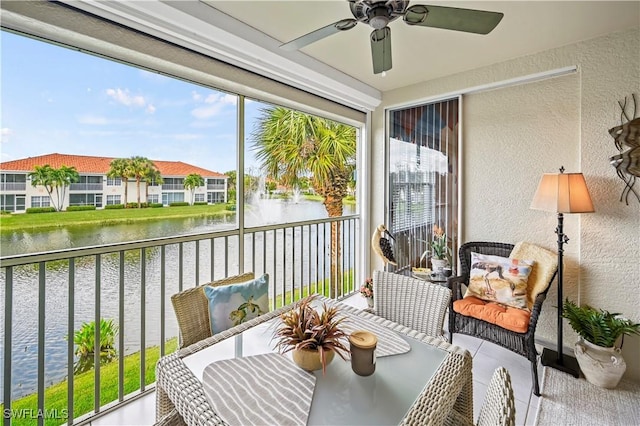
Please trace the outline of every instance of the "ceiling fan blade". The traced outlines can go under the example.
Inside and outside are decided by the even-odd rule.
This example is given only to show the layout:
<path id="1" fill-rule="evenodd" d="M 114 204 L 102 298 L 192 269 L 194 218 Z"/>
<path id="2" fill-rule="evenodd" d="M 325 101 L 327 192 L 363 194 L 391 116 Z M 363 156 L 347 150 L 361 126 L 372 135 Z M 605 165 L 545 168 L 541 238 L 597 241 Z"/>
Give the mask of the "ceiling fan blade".
<path id="1" fill-rule="evenodd" d="M 391 40 L 389 27 L 383 27 L 385 28 L 375 30 L 370 34 L 371 43 L 371 47 L 374 75 L 391 69 L 392 67 Z"/>
<path id="2" fill-rule="evenodd" d="M 296 50 L 329 36 L 339 32 L 348 30 L 354 27 L 359 22 L 354 19 L 344 19 L 318 29 L 281 45 L 280 48 L 290 51 Z"/>
<path id="3" fill-rule="evenodd" d="M 408 8 L 403 19 L 408 24 L 467 32 L 481 34 L 487 34 L 495 28 L 504 16 L 504 13 L 479 10 L 429 5 L 415 5 Z"/>

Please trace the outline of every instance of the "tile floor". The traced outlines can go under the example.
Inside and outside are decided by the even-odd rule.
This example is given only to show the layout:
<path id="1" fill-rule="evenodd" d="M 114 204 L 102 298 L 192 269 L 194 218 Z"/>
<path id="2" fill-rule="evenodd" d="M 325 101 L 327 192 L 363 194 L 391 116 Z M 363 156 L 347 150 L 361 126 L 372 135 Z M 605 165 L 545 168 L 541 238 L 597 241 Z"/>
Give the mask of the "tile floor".
<path id="1" fill-rule="evenodd" d="M 473 357 L 474 399 L 474 416 L 477 418 L 489 382 L 495 369 L 500 366 L 507 368 L 510 373 L 516 401 L 516 425 L 533 425 L 538 405 L 538 398 L 532 392 L 532 382 L 529 361 L 501 347 L 469 336 L 454 334 L 453 339 L 453 344 L 467 349 Z M 155 415 L 155 394 L 151 393 L 118 409 L 95 420 L 91 424 L 96 426 L 117 425 L 153 425 Z M 345 300 L 345 303 L 362 308 L 366 308 L 366 301 L 358 295 Z M 539 377 L 542 378 L 542 371 L 539 367 Z"/>

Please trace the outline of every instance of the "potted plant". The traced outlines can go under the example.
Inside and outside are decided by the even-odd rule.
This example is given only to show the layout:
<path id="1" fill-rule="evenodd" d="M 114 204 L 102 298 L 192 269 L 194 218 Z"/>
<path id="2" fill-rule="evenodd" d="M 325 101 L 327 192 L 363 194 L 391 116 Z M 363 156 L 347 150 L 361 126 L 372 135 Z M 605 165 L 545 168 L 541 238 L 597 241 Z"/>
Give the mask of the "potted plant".
<path id="1" fill-rule="evenodd" d="M 577 332 L 580 337 L 574 348 L 577 361 L 586 379 L 591 383 L 604 388 L 615 388 L 619 382 L 626 369 L 626 364 L 621 355 L 621 348 L 624 335 L 636 334 L 640 335 L 640 323 L 635 323 L 620 316 L 621 314 L 596 309 L 588 305 L 579 306 L 567 298 L 564 303 L 562 316 L 568 320 L 573 330 Z"/>
<path id="2" fill-rule="evenodd" d="M 282 322 L 274 332 L 274 336 L 277 340 L 276 347 L 281 354 L 291 351 L 294 362 L 303 369 L 313 371 L 322 368 L 324 374 L 326 367 L 333 359 L 336 351 L 341 358 L 346 360 L 345 355 L 348 351 L 345 345 L 347 335 L 339 326 L 345 317 L 338 318 L 338 308 L 334 306 L 328 308 L 325 303 L 320 314 L 311 304 L 317 295 L 311 295 L 299 302 L 298 306 L 290 311 L 283 313 L 280 317 Z"/>
<path id="3" fill-rule="evenodd" d="M 373 278 L 370 277 L 366 278 L 364 283 L 360 288 L 360 293 L 366 300 L 369 308 L 373 308 L 373 284 L 372 279 Z"/>
<path id="4" fill-rule="evenodd" d="M 433 230 L 433 239 L 430 244 L 430 249 L 425 250 L 420 259 L 421 262 L 431 252 L 431 265 L 434 272 L 442 273 L 445 266 L 447 266 L 449 258 L 450 258 L 451 250 L 448 246 L 445 230 L 437 225 L 434 225 Z"/>

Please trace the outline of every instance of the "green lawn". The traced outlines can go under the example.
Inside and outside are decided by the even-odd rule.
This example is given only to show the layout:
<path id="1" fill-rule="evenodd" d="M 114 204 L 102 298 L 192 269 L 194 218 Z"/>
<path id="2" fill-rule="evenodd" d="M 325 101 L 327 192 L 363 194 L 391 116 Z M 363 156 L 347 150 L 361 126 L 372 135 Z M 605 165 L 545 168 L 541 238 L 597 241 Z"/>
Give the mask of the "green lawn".
<path id="1" fill-rule="evenodd" d="M 74 376 L 74 417 L 78 417 L 93 410 L 94 404 L 94 378 L 95 370 L 91 370 Z M 100 366 L 101 381 L 100 402 L 104 405 L 116 400 L 118 396 L 118 361 Z M 66 380 L 45 389 L 45 409 L 51 412 L 61 413 L 67 409 L 67 398 L 68 386 Z M 124 395 L 139 390 L 140 374 L 140 351 L 125 357 L 124 376 Z M 145 354 L 145 384 L 155 383 L 155 365 L 160 356 L 160 347 L 147 348 Z M 11 410 L 29 410 L 33 413 L 37 413 L 37 392 L 12 402 Z M 165 355 L 174 352 L 177 347 L 177 337 L 167 341 L 165 345 Z M 35 424 L 35 419 L 16 418 L 11 421 L 15 426 L 30 425 Z M 52 426 L 66 423 L 67 419 L 46 419 L 45 425 Z M 0 404 L 0 410 L 4 410 L 4 406 Z"/>
<path id="2" fill-rule="evenodd" d="M 100 210 L 24 214 L 0 215 L 0 231 L 5 232 L 19 230 L 25 230 L 80 226 L 88 225 L 103 226 L 176 218 L 199 217 L 208 217 L 234 213 L 227 210 L 227 204 L 217 204 L 213 205 L 203 205 L 155 208 Z"/>

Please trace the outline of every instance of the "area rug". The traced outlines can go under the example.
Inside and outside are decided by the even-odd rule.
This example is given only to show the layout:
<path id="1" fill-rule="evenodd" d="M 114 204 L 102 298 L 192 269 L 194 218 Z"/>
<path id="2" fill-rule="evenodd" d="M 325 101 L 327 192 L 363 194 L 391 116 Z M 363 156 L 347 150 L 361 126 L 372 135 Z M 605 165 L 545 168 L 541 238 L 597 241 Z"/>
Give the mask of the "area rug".
<path id="1" fill-rule="evenodd" d="M 603 389 L 588 382 L 583 378 L 577 379 L 570 375 L 552 368 L 544 367 L 542 392 L 536 416 L 536 425 L 574 425 L 578 426 L 603 425 L 640 425 L 640 385 L 626 381 L 621 381 L 616 389 Z"/>

